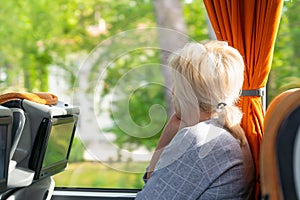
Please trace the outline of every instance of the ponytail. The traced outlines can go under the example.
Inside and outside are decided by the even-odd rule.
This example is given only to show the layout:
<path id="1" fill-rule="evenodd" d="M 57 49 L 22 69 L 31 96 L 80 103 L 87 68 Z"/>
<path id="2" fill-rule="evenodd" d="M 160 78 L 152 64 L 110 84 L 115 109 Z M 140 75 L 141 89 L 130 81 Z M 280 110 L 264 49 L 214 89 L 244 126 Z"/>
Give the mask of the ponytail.
<path id="1" fill-rule="evenodd" d="M 216 115 L 218 122 L 226 128 L 236 139 L 240 140 L 241 146 L 243 146 L 246 142 L 246 138 L 245 133 L 240 124 L 242 117 L 242 113 L 238 107 L 234 105 L 227 105 L 224 103 L 219 103 L 216 110 Z"/>

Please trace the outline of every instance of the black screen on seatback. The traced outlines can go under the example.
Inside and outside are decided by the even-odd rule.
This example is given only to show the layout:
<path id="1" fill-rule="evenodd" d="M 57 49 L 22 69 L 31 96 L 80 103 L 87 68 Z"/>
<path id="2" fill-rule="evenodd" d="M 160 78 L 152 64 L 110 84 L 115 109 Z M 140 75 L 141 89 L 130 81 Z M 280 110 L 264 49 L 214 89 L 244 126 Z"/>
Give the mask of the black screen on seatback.
<path id="1" fill-rule="evenodd" d="M 63 160 L 67 159 L 69 147 L 72 136 L 72 134 L 74 126 L 74 121 L 64 124 L 54 124 L 52 125 L 49 138 L 42 166 L 43 168 L 56 163 Z"/>
<path id="2" fill-rule="evenodd" d="M 36 177 L 39 178 L 53 175 L 58 173 L 62 171 L 66 168 L 71 147 L 75 131 L 77 119 L 76 115 L 71 117 L 55 118 L 51 119 L 51 126 L 48 133 L 48 139 L 46 143 L 46 149 L 43 149 L 41 153 L 44 151 L 44 155 L 38 159 L 42 159 L 40 172 Z"/>

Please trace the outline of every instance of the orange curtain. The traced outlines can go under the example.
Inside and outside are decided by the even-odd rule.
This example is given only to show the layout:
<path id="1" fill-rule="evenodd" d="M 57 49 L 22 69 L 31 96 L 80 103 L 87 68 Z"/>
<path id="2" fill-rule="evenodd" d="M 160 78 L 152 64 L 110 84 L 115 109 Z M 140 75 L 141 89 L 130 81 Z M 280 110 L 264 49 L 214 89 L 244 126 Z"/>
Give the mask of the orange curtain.
<path id="1" fill-rule="evenodd" d="M 253 90 L 265 87 L 271 66 L 275 41 L 280 20 L 283 3 L 284 0 L 204 0 L 207 12 L 218 40 L 228 41 L 229 44 L 239 50 L 244 58 L 245 64 L 244 81 L 243 90 Z M 264 112 L 262 106 L 261 97 L 255 96 L 242 96 L 239 104 L 244 114 L 242 121 L 242 127 L 244 128 L 252 153 L 255 164 L 256 172 L 256 184 L 255 195 L 256 199 L 260 199 L 259 168 L 259 154 L 260 144 L 263 133 L 263 128 Z"/>

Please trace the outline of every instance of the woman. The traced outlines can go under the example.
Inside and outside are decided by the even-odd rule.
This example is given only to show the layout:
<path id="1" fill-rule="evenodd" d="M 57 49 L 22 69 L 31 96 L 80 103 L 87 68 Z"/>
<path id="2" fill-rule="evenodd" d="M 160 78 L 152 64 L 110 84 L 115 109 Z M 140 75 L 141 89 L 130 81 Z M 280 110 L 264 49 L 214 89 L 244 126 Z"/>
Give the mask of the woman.
<path id="1" fill-rule="evenodd" d="M 226 42 L 216 41 L 211 41 L 203 44 L 197 43 L 189 43 L 170 60 L 170 65 L 173 70 L 174 85 L 173 92 L 173 100 L 175 112 L 171 117 L 160 138 L 144 178 L 146 183 L 143 189 L 137 195 L 136 199 L 244 199 L 250 199 L 254 181 L 254 170 L 252 158 L 244 132 L 240 125 L 242 114 L 236 105 L 242 88 L 244 65 L 243 59 L 237 50 L 229 46 Z"/>

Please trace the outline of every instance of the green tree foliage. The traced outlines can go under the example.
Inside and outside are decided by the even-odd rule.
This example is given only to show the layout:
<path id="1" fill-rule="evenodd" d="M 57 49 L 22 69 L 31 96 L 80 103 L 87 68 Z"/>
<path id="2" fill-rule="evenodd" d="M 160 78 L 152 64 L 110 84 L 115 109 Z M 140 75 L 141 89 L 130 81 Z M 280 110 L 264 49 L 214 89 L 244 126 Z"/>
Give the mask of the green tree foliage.
<path id="1" fill-rule="evenodd" d="M 105 130 L 113 133 L 117 135 L 115 142 L 121 148 L 125 147 L 130 150 L 134 149 L 138 146 L 144 146 L 150 150 L 154 147 L 159 136 L 166 121 L 166 113 L 162 112 L 162 110 L 166 110 L 166 104 L 164 100 L 164 95 L 163 78 L 160 72 L 158 50 L 150 49 L 140 49 L 142 50 L 137 50 L 116 60 L 108 70 L 105 80 L 106 88 L 105 86 L 103 97 L 106 94 L 112 95 L 110 114 L 113 121 L 113 126 Z M 160 109 L 156 109 L 154 105 L 161 105 Z M 151 109 L 155 109 L 152 112 L 153 115 L 151 116 Z"/>
<path id="2" fill-rule="evenodd" d="M 66 55 L 80 51 L 89 51 L 93 48 L 102 40 L 118 32 L 136 27 L 139 22 L 145 21 L 147 13 L 151 12 L 151 7 L 149 2 L 139 1 L 120 1 L 113 2 L 106 0 L 95 0 L 97 1 L 85 0 L 63 1 L 62 0 L 54 1 L 39 0 L 25 1 L 18 0 L 14 1 L 5 1 L 1 3 L 0 28 L 0 41 L 1 73 L 4 74 L 1 79 L 1 91 L 5 91 L 9 87 L 13 89 L 18 89 L 23 88 L 29 91 L 35 91 L 40 90 L 47 91 L 48 85 L 49 65 L 57 64 L 69 72 L 74 71 L 73 66 L 67 65 Z M 105 19 L 108 30 L 100 35 L 92 36 L 87 29 L 99 25 L 101 19 Z"/>
<path id="3" fill-rule="evenodd" d="M 189 37 L 193 40 L 198 42 L 200 41 L 207 40 L 209 39 L 209 35 L 207 25 L 207 17 L 205 8 L 204 4 L 202 0 L 195 0 L 191 1 L 187 1 L 183 2 L 184 18 L 187 25 L 188 33 Z"/>
<path id="4" fill-rule="evenodd" d="M 37 90 L 42 90 L 46 91 L 48 88 L 48 65 L 53 62 L 51 53 L 56 52 L 55 44 L 60 41 L 54 39 L 61 36 L 60 29 L 58 21 L 60 20 L 55 11 L 58 11 L 59 6 L 47 1 L 37 1 L 33 2 L 25 1 L 6 1 L 2 2 L 0 20 L 1 23 L 0 36 L 1 68 L 1 72 L 7 74 L 7 79 L 3 80 L 1 89 L 2 91 L 9 87 L 13 89 L 25 88 L 25 89 L 30 91 Z"/>
<path id="5" fill-rule="evenodd" d="M 300 66 L 299 68 L 300 58 L 299 52 L 300 44 L 299 40 L 300 32 L 300 18 L 299 14 L 300 6 L 300 1 L 286 1 L 284 5 L 283 12 L 276 42 L 275 47 L 273 60 L 272 67 L 268 83 L 268 98 L 270 102 L 276 95 L 289 89 L 293 88 L 300 87 Z"/>
<path id="6" fill-rule="evenodd" d="M 105 80 L 105 86 L 103 96 L 110 94 L 115 88 L 119 93 L 118 97 L 114 96 L 111 102 L 113 107 L 110 111 L 111 118 L 113 119 L 113 125 L 105 131 L 114 133 L 117 136 L 115 142 L 121 148 L 126 148 L 130 150 L 136 149 L 139 146 L 143 146 L 150 150 L 154 148 L 161 133 L 163 127 L 167 119 L 165 114 L 158 108 L 152 107 L 154 105 L 160 105 L 165 111 L 167 106 L 164 98 L 163 77 L 158 66 L 160 61 L 159 50 L 145 48 L 130 52 L 125 55 L 115 60 L 108 68 Z M 208 34 L 203 3 L 198 0 L 187 4 L 183 2 L 185 20 L 190 34 L 188 37 L 192 40 L 201 41 L 199 40 L 208 39 Z M 155 25 L 153 9 L 152 4 L 148 4 L 147 20 L 145 21 L 147 26 L 151 25 Z M 153 44 L 158 42 L 158 38 L 149 33 L 149 35 L 144 35 L 135 38 L 139 41 L 149 41 L 150 35 Z M 130 76 L 126 82 L 120 87 L 115 86 L 126 73 L 132 73 L 134 77 Z M 125 49 L 127 48 L 116 42 L 110 46 L 116 45 L 118 48 Z M 132 88 L 137 87 L 139 85 L 144 85 L 144 87 L 140 87 L 131 94 Z M 108 55 L 104 55 L 98 60 L 104 60 Z M 138 69 L 139 74 L 133 73 L 134 69 Z M 161 83 L 161 85 L 153 85 L 152 82 Z M 127 46 L 130 46 L 132 41 L 128 40 Z M 158 65 L 150 67 L 151 63 L 155 63 Z M 151 108 L 153 115 L 151 119 Z M 144 67 L 147 63 L 149 67 Z M 159 109 L 154 112 L 155 108 Z M 134 83 L 130 81 L 134 79 Z M 120 95 L 120 93 L 125 95 Z"/>

